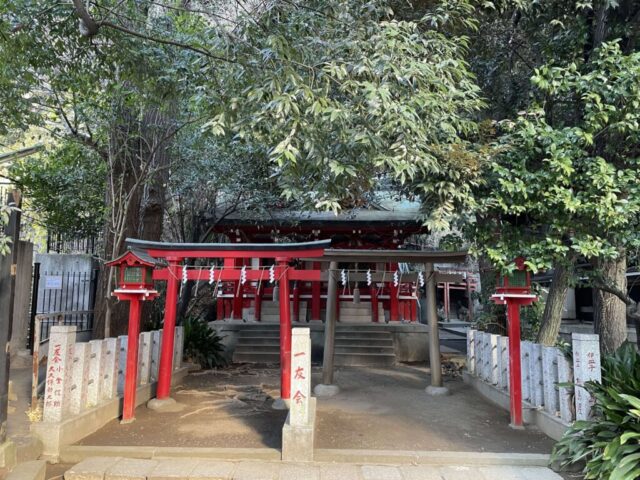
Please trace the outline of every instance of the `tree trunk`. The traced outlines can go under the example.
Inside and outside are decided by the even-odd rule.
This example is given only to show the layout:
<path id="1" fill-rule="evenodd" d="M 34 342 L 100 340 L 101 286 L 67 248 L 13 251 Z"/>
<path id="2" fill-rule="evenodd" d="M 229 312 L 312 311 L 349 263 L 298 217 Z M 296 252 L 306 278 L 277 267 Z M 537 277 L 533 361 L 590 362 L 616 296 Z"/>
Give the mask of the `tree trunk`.
<path id="1" fill-rule="evenodd" d="M 551 285 L 546 301 L 541 325 L 537 338 L 537 342 L 545 345 L 552 346 L 556 343 L 561 324 L 564 304 L 572 272 L 572 267 L 559 262 L 554 267 L 554 272 Z"/>
<path id="2" fill-rule="evenodd" d="M 617 295 L 594 287 L 593 293 L 594 307 L 594 330 L 600 337 L 600 343 L 602 354 L 611 354 L 626 341 L 628 334 L 626 318 L 627 318 L 627 306 Z M 619 256 L 615 259 L 598 259 L 597 266 L 606 281 L 624 293 L 627 289 L 626 278 L 626 253 L 625 249 L 619 249 Z"/>

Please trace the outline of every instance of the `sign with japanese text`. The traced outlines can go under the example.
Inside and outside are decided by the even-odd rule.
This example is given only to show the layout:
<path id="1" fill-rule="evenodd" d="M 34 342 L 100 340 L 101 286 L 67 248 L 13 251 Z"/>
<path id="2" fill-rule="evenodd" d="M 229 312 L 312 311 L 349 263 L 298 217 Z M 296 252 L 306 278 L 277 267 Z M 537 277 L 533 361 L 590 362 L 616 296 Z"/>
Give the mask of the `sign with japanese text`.
<path id="1" fill-rule="evenodd" d="M 594 400 L 584 387 L 584 384 L 589 381 L 601 382 L 600 352 L 598 335 L 573 333 L 572 335 L 575 394 L 576 420 L 586 420 L 590 418 Z"/>
<path id="2" fill-rule="evenodd" d="M 311 392 L 311 351 L 310 328 L 293 328 L 292 332 L 291 373 L 290 425 L 307 425 L 309 422 L 309 407 Z"/>

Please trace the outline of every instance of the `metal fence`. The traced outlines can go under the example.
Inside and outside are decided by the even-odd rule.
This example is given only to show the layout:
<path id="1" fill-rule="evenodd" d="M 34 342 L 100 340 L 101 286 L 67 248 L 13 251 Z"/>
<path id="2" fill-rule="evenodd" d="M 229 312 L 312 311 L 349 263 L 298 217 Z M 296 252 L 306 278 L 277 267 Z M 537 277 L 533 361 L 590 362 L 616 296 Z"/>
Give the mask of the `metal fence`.
<path id="1" fill-rule="evenodd" d="M 52 325 L 76 325 L 78 332 L 92 330 L 94 320 L 94 308 L 99 269 L 95 269 L 90 272 L 40 272 L 39 264 L 35 264 L 34 269 L 32 308 L 30 327 L 30 346 L 33 351 L 35 344 L 47 340 Z"/>
<path id="2" fill-rule="evenodd" d="M 47 236 L 47 253 L 72 254 L 88 254 L 98 256 L 102 246 L 102 236 L 80 237 L 70 236 L 52 231 L 48 231 Z"/>

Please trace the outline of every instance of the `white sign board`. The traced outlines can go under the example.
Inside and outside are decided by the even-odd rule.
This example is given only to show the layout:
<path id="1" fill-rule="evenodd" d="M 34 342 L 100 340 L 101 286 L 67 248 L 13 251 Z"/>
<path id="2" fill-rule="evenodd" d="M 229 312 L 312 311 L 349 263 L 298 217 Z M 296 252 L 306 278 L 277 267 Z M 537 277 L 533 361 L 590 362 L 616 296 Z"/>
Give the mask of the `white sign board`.
<path id="1" fill-rule="evenodd" d="M 61 290 L 62 288 L 62 275 L 48 275 L 46 276 L 45 277 L 45 283 L 44 287 L 45 289 L 54 290 Z"/>

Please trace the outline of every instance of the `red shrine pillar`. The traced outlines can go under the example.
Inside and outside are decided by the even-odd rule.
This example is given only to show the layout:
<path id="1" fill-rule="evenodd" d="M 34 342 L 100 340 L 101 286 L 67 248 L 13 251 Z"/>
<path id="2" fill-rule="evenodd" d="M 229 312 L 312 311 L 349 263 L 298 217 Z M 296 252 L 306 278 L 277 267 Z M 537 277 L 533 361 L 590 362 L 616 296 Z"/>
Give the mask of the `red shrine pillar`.
<path id="1" fill-rule="evenodd" d="M 170 394 L 171 383 L 173 364 L 174 342 L 178 293 L 181 271 L 179 263 L 182 260 L 178 258 L 169 258 L 168 275 L 166 294 L 164 324 L 163 329 L 159 367 L 156 398 L 160 400 L 168 398 Z M 134 358 L 137 363 L 137 356 L 130 355 L 130 358 Z"/>
<path id="2" fill-rule="evenodd" d="M 260 321 L 261 317 L 262 288 L 263 288 L 264 279 L 261 278 L 256 285 L 254 301 L 254 321 Z M 262 266 L 262 262 L 260 258 L 258 258 L 258 270 L 261 270 Z M 261 277 L 264 272 L 265 271 L 261 271 Z"/>
<path id="3" fill-rule="evenodd" d="M 321 281 L 312 282 L 312 288 L 311 311 L 311 320 L 321 321 L 321 288 L 322 284 Z M 319 271 L 321 270 L 321 262 L 313 262 L 312 269 Z"/>
<path id="4" fill-rule="evenodd" d="M 511 425 L 515 428 L 522 428 L 523 424 L 522 409 L 521 351 L 520 336 L 520 303 L 515 301 L 507 301 L 507 307 L 509 347 L 509 365 L 510 385 L 515 387 L 511 388 L 510 403 Z"/>
<path id="5" fill-rule="evenodd" d="M 398 269 L 398 263 L 389 263 L 389 270 L 391 270 L 392 279 L 389 283 L 390 299 L 390 322 L 399 322 L 399 299 L 398 297 L 400 285 L 396 287 L 394 284 L 393 275 Z"/>
<path id="6" fill-rule="evenodd" d="M 242 320 L 243 301 L 244 293 L 244 287 L 239 280 L 233 282 L 233 295 L 232 320 Z M 238 268 L 244 266 L 244 259 L 235 259 L 234 263 L 234 267 Z"/>
<path id="7" fill-rule="evenodd" d="M 134 419 L 135 403 L 137 383 L 138 367 L 138 355 L 140 328 L 141 302 L 139 298 L 132 298 L 130 302 L 127 347 L 127 352 L 124 391 L 123 408 L 122 423 L 131 423 Z"/>
<path id="8" fill-rule="evenodd" d="M 290 377 L 291 355 L 291 316 L 290 295 L 289 276 L 288 271 L 289 267 L 287 258 L 277 258 L 278 267 L 279 289 L 280 323 L 280 354 L 281 376 L 281 399 L 286 400 L 290 399 Z"/>

